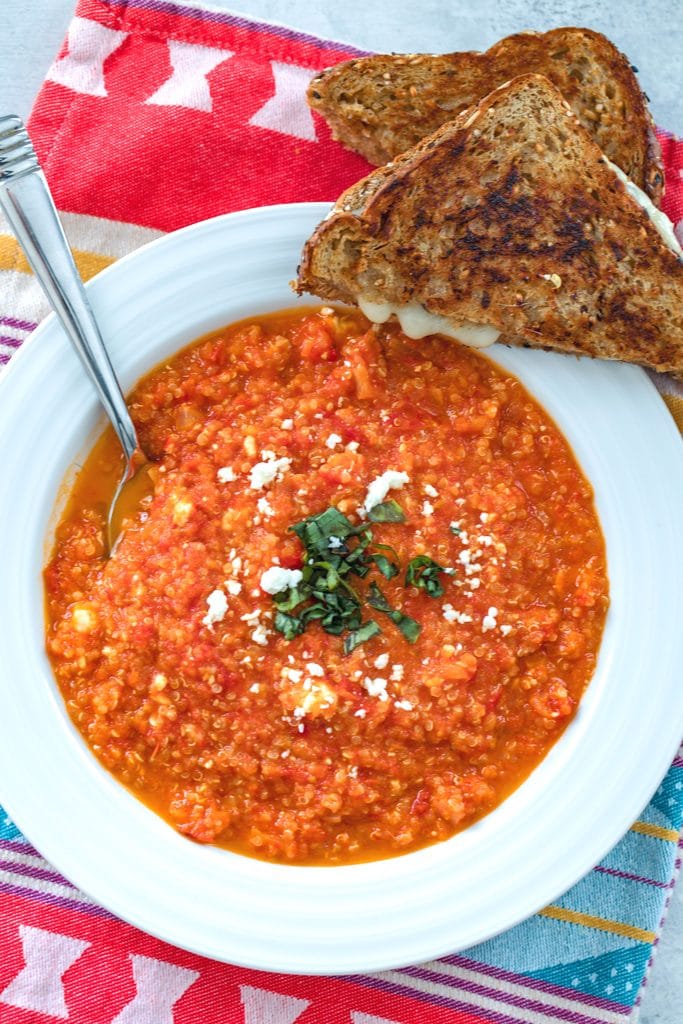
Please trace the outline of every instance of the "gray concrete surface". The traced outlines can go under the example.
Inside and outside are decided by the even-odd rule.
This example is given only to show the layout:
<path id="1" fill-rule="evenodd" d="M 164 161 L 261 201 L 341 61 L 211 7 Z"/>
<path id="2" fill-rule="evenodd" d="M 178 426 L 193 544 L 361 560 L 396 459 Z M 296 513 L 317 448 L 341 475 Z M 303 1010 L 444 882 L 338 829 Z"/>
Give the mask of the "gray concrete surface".
<path id="1" fill-rule="evenodd" d="M 484 49 L 506 34 L 528 28 L 543 29 L 565 25 L 589 26 L 607 34 L 639 68 L 641 84 L 649 96 L 656 123 L 683 136 L 683 2 L 679 0 L 503 0 L 452 0 L 448 3 L 432 0 L 334 0 L 325 4 L 317 0 L 212 0 L 214 5 L 350 43 L 365 49 L 440 52 L 450 49 Z M 1 0 L 0 11 L 0 112 L 27 115 L 37 90 L 59 46 L 73 10 L 74 0 Z M 670 912 L 643 1001 L 640 1024 L 680 1024 L 683 1020 L 683 880 L 673 896 Z"/>

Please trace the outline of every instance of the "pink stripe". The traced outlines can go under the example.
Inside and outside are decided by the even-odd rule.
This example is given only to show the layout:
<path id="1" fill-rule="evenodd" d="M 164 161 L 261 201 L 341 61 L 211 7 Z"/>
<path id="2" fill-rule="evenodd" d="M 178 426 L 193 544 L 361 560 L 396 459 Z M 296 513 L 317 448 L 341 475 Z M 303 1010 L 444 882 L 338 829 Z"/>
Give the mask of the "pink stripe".
<path id="1" fill-rule="evenodd" d="M 683 767 L 683 756 L 678 755 L 674 760 L 672 764 L 673 767 Z"/>
<path id="2" fill-rule="evenodd" d="M 601 1024 L 598 1018 L 581 1013 L 571 1009 L 551 1006 L 538 1001 L 513 993 L 490 988 L 470 980 L 443 975 L 421 967 L 407 967 L 402 972 L 411 976 L 436 983 L 509 1004 L 509 1005 L 543 1014 L 550 1018 L 571 1022 L 575 1024 Z"/>
<path id="3" fill-rule="evenodd" d="M 623 879 L 654 886 L 664 889 L 671 887 L 672 882 L 663 882 L 619 870 L 598 865 L 592 870 L 605 874 Z"/>
<path id="4" fill-rule="evenodd" d="M 254 31 L 263 31 L 282 38 L 313 45 L 322 50 L 330 49 L 341 50 L 357 56 L 366 56 L 370 51 L 360 50 L 347 44 L 319 38 L 309 34 L 264 22 L 255 21 L 224 12 L 205 10 L 161 0 L 103 0 L 113 7 L 135 7 L 153 12 L 190 17 L 196 20 L 234 26 Z"/>
<path id="5" fill-rule="evenodd" d="M 22 876 L 46 881 L 55 882 L 67 886 L 77 894 L 78 890 L 62 876 L 58 872 L 51 870 L 49 866 L 44 868 L 31 865 L 19 864 L 13 861 L 5 859 L 0 853 L 0 868 L 10 872 L 18 876 Z"/>
<path id="6" fill-rule="evenodd" d="M 0 324 L 4 324 L 4 325 L 29 332 L 35 329 L 39 325 L 35 322 L 32 322 L 11 317 L 4 317 L 0 316 Z"/>
<path id="7" fill-rule="evenodd" d="M 4 353 L 0 353 L 0 365 L 5 365 L 9 362 L 11 358 L 10 354 Z"/>
<path id="8" fill-rule="evenodd" d="M 20 347 L 25 339 L 19 339 L 8 336 L 2 335 L 0 333 L 0 343 L 9 347 L 16 349 Z"/>
<path id="9" fill-rule="evenodd" d="M 553 994 L 564 998 L 583 1002 L 587 1005 L 615 1012 L 623 1012 L 623 1006 L 612 1001 L 551 983 L 543 980 L 507 971 L 503 969 L 476 961 L 457 954 L 453 954 L 443 957 L 443 961 L 503 981 L 507 981 L 541 991 L 547 994 Z"/>
<path id="10" fill-rule="evenodd" d="M 25 853 L 41 856 L 35 848 L 22 836 L 19 836 L 14 839 L 0 839 L 0 849 L 16 850 L 20 850 Z"/>
<path id="11" fill-rule="evenodd" d="M 504 1013 L 488 1009 L 484 1009 L 458 999 L 418 991 L 406 986 L 397 984 L 369 975 L 354 975 L 349 978 L 358 983 L 397 995 L 410 997 L 432 1005 L 456 1009 L 468 1014 L 484 1018 L 492 1024 L 522 1024 L 518 1018 L 513 1018 Z M 621 1005 L 613 1007 L 623 1018 L 625 1023 L 627 1019 L 627 1009 Z M 605 1024 L 597 1021 L 596 1024 Z"/>
<path id="12" fill-rule="evenodd" d="M 94 916 L 103 917 L 115 920 L 114 916 L 102 907 L 95 904 L 87 904 L 79 901 L 66 898 L 25 888 L 21 886 L 8 883 L 0 882 L 0 893 L 4 892 L 23 897 L 27 897 L 56 907 L 89 913 Z"/>

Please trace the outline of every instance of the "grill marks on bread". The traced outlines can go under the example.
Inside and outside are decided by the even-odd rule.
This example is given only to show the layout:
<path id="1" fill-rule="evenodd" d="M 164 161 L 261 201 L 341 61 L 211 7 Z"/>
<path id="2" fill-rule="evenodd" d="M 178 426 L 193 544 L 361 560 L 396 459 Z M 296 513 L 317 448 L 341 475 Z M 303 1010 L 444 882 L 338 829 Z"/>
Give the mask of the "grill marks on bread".
<path id="1" fill-rule="evenodd" d="M 379 55 L 351 60 L 328 69 L 312 80 L 308 94 L 309 104 L 329 122 L 335 138 L 376 165 L 384 164 L 481 100 L 489 91 L 524 73 L 542 74 L 557 87 L 604 153 L 659 205 L 663 182 L 661 155 L 646 102 L 629 61 L 604 35 L 587 29 L 560 28 L 544 33 L 524 32 L 504 38 L 484 53 L 467 52 L 438 55 Z"/>
<path id="2" fill-rule="evenodd" d="M 503 342 L 639 363 L 661 371 L 683 373 L 683 266 L 661 240 L 650 221 L 606 163 L 599 148 L 551 83 L 540 75 L 522 76 L 494 91 L 478 105 L 342 194 L 331 217 L 321 224 L 304 249 L 297 288 L 329 300 L 355 303 L 359 298 L 401 306 L 414 302 L 458 325 L 465 321 L 488 324 L 502 332 Z"/>

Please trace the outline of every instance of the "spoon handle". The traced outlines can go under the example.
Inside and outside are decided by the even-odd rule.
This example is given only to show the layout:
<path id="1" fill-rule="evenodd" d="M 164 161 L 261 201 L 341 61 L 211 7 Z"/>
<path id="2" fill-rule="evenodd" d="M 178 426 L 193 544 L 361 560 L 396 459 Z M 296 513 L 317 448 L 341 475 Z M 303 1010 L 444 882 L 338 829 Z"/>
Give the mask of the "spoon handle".
<path id="1" fill-rule="evenodd" d="M 129 461 L 138 447 L 136 432 L 74 261 L 45 178 L 27 132 L 20 118 L 10 115 L 0 118 L 0 204 L 42 288 L 65 330 L 95 388 Z"/>

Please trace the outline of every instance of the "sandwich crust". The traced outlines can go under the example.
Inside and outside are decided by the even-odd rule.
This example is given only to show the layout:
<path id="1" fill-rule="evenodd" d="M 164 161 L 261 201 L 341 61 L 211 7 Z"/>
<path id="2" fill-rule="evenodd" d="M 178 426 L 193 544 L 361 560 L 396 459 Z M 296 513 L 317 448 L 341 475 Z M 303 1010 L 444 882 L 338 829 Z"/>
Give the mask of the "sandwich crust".
<path id="1" fill-rule="evenodd" d="M 465 52 L 440 55 L 392 54 L 359 58 L 328 68 L 312 80 L 308 93 L 309 104 L 329 122 L 335 138 L 376 165 L 384 164 L 476 103 L 497 86 L 521 74 L 536 73 L 544 75 L 557 87 L 605 154 L 659 205 L 663 188 L 661 154 L 646 101 L 628 59 L 602 34 L 588 29 L 566 27 L 543 33 L 523 32 L 505 38 L 484 52 Z"/>

